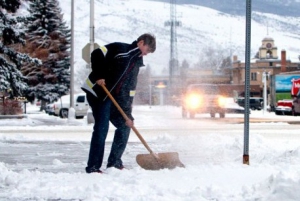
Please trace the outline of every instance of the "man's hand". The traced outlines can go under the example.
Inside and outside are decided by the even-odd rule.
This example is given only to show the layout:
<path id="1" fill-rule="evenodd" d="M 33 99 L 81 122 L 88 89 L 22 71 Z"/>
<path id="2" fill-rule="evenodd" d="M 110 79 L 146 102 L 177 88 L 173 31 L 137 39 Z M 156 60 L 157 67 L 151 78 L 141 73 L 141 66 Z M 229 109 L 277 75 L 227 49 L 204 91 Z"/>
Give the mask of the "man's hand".
<path id="1" fill-rule="evenodd" d="M 128 127 L 132 128 L 134 126 L 134 122 L 130 119 L 126 120 L 126 123 L 125 123 Z"/>
<path id="2" fill-rule="evenodd" d="M 105 79 L 100 79 L 96 81 L 97 84 L 101 86 L 101 85 L 105 85 Z"/>

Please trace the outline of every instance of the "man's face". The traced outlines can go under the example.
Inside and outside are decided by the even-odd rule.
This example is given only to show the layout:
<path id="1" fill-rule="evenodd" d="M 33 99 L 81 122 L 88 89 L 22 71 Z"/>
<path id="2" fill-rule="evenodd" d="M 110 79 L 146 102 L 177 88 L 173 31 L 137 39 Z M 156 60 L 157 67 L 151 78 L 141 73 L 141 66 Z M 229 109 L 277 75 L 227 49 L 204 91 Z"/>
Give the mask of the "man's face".
<path id="1" fill-rule="evenodd" d="M 143 56 L 145 56 L 149 53 L 151 53 L 151 50 L 148 45 L 144 45 L 144 41 L 139 41 L 138 46 L 142 53 L 141 53 L 140 57 Z"/>

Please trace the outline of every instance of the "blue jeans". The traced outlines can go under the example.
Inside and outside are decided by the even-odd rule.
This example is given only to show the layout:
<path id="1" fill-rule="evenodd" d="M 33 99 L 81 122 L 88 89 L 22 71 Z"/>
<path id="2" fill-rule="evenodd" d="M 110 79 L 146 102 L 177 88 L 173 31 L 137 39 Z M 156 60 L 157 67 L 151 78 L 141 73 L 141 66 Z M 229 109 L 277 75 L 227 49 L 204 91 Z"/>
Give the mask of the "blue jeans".
<path id="1" fill-rule="evenodd" d="M 105 147 L 105 142 L 107 135 L 109 127 L 109 123 L 111 116 L 111 104 L 112 104 L 111 100 L 107 97 L 105 101 L 101 101 L 92 95 L 87 93 L 87 99 L 89 104 L 92 109 L 93 114 L 95 121 L 93 129 L 92 137 L 90 145 L 89 157 L 86 169 L 87 171 L 93 169 L 99 169 L 102 165 Z M 107 167 L 111 167 L 122 168 L 123 164 L 121 158 L 125 150 L 128 141 L 131 128 L 126 125 L 124 118 L 114 118 L 115 114 L 111 120 L 111 121 L 116 128 L 113 141 L 108 159 Z"/>
<path id="2" fill-rule="evenodd" d="M 90 146 L 89 156 L 87 165 L 86 170 L 95 168 L 96 169 L 100 169 L 101 166 L 103 161 L 105 142 L 107 135 L 109 127 L 110 111 L 111 104 L 111 100 L 108 98 L 104 101 L 98 99 L 92 95 L 88 93 L 87 94 L 87 99 L 90 106 L 92 110 L 95 122 L 94 124 L 92 136 Z"/>
<path id="3" fill-rule="evenodd" d="M 122 169 L 123 165 L 121 158 L 124 152 L 128 141 L 131 128 L 126 125 L 124 119 L 123 121 L 116 124 L 114 123 L 114 119 L 111 119 L 111 121 L 117 128 L 115 131 L 114 137 L 112 145 L 110 154 L 108 160 L 107 167 L 115 167 L 119 169 Z"/>

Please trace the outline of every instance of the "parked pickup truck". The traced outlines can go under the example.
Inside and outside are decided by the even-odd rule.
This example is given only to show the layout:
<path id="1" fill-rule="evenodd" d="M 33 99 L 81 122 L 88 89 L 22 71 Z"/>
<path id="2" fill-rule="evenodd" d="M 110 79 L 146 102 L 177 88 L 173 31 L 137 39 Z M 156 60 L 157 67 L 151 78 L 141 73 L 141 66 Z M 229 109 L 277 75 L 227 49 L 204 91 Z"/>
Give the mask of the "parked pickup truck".
<path id="1" fill-rule="evenodd" d="M 79 94 L 74 94 L 74 101 L 75 117 L 78 119 L 82 118 L 87 115 L 87 110 L 89 109 L 89 105 L 86 98 L 86 94 L 85 93 L 81 93 Z M 63 96 L 57 101 L 52 104 L 54 115 L 59 116 L 62 118 L 67 118 L 68 116 L 68 111 L 70 107 L 70 95 L 67 95 Z"/>

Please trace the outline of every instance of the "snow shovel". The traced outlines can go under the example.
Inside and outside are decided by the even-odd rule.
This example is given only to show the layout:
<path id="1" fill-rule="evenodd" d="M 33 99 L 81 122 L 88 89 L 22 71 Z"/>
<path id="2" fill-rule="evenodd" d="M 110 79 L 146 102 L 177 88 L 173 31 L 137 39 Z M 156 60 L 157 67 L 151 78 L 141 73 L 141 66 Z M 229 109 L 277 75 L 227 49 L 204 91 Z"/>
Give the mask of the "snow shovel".
<path id="1" fill-rule="evenodd" d="M 135 133 L 139 139 L 150 153 L 151 154 L 139 154 L 136 156 L 136 160 L 138 164 L 138 165 L 147 170 L 157 170 L 166 168 L 168 169 L 172 169 L 176 167 L 185 167 L 183 163 L 180 162 L 178 153 L 176 152 L 158 153 L 154 153 L 148 145 L 137 129 L 133 126 L 132 125 L 132 129 Z M 105 86 L 106 85 L 101 85 L 103 89 L 116 107 L 122 115 L 126 122 L 129 118 L 122 109 Z"/>

